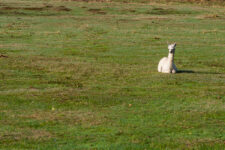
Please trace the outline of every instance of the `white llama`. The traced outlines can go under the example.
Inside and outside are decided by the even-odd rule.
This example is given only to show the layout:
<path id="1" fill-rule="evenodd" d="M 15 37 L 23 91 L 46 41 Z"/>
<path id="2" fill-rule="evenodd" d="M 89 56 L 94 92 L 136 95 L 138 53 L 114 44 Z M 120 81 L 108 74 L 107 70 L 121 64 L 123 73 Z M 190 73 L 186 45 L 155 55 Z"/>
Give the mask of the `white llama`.
<path id="1" fill-rule="evenodd" d="M 158 72 L 167 73 L 177 73 L 177 69 L 174 63 L 174 58 L 176 43 L 168 45 L 169 52 L 168 57 L 165 57 L 161 59 L 158 65 Z"/>

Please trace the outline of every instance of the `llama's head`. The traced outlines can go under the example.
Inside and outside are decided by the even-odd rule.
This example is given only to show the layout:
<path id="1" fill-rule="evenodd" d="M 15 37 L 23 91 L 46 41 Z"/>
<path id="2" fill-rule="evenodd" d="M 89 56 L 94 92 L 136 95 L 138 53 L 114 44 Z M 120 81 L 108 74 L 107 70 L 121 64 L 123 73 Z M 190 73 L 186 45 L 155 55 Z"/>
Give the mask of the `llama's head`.
<path id="1" fill-rule="evenodd" d="M 175 51 L 176 43 L 168 45 L 169 53 L 175 53 Z"/>

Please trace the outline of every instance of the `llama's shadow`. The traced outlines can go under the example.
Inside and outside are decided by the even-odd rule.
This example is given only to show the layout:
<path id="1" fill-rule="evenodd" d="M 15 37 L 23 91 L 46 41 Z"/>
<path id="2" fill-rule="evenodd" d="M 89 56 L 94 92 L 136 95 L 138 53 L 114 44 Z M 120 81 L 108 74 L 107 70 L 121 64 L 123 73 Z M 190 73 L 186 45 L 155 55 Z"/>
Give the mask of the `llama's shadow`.
<path id="1" fill-rule="evenodd" d="M 220 74 L 222 73 L 214 72 L 206 72 L 202 71 L 204 72 L 199 71 L 185 70 L 178 70 L 177 73 L 187 73 L 200 74 Z"/>
<path id="2" fill-rule="evenodd" d="M 194 71 L 190 70 L 178 70 L 177 73 L 196 73 Z"/>

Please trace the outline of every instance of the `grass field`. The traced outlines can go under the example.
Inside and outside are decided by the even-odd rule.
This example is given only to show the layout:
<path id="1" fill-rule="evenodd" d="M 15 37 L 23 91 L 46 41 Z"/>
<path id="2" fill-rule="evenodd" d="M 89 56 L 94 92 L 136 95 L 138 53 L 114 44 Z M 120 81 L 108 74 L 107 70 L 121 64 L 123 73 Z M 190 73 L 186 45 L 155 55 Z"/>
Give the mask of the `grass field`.
<path id="1" fill-rule="evenodd" d="M 59 150 L 82 149 L 138 149 L 142 150 L 147 149 L 161 150 L 170 149 L 198 149 L 202 150 L 213 149 L 221 150 L 225 148 L 225 28 L 225 7 L 217 5 L 197 5 L 185 3 L 151 3 L 85 2 L 45 0 L 1 0 L 0 5 L 0 119 L 0 149 L 5 150 L 22 149 Z M 177 42 L 177 47 L 175 57 L 175 63 L 181 72 L 177 74 L 162 74 L 157 72 L 157 66 L 160 59 L 168 54 L 167 43 Z"/>

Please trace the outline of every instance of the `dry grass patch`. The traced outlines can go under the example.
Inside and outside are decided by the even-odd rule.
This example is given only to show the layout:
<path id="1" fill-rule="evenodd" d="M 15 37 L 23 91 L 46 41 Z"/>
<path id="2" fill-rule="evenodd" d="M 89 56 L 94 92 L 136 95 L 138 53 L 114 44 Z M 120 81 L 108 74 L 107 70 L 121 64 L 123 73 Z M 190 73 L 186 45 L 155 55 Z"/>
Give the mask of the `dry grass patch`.
<path id="1" fill-rule="evenodd" d="M 88 11 L 94 14 L 102 14 L 102 15 L 106 14 L 106 12 L 100 9 L 95 9 L 91 8 L 93 9 L 88 9 Z"/>
<path id="2" fill-rule="evenodd" d="M 0 58 L 8 58 L 8 56 L 6 55 L 0 54 Z"/>
<path id="3" fill-rule="evenodd" d="M 31 87 L 30 88 L 26 88 L 14 89 L 4 90 L 0 91 L 1 96 L 2 95 L 6 95 L 21 94 L 28 94 L 28 93 L 32 95 L 35 94 L 35 95 L 39 93 L 41 94 L 43 93 L 54 92 L 58 92 L 62 89 L 58 88 L 51 88 L 39 89 Z"/>
<path id="4" fill-rule="evenodd" d="M 221 146 L 225 144 L 225 141 L 220 139 L 219 139 L 203 138 L 201 139 L 195 139 L 191 140 L 185 139 L 187 140 L 181 139 L 180 141 L 186 145 L 189 149 L 196 147 L 198 147 L 202 145 L 207 145 L 207 147 L 212 146 L 216 144 L 222 145 Z"/>
<path id="5" fill-rule="evenodd" d="M 65 111 L 57 110 L 57 108 L 52 107 L 52 111 L 48 111 L 42 112 L 44 111 L 38 111 L 30 113 L 23 114 L 19 116 L 22 119 L 29 120 L 33 120 L 49 122 L 55 122 L 68 125 L 75 125 L 92 126 L 99 125 L 104 123 L 107 121 L 103 114 L 98 113 L 100 112 L 87 111 L 89 112 L 70 110 L 72 111 Z"/>
<path id="6" fill-rule="evenodd" d="M 98 72 L 99 66 L 95 66 L 90 63 L 86 62 L 82 62 L 78 60 L 70 58 L 56 57 L 49 57 L 35 56 L 31 56 L 28 58 L 23 58 L 26 56 L 19 56 L 17 57 L 13 56 L 15 57 L 10 57 L 10 60 L 7 62 L 11 65 L 17 68 L 34 71 L 41 70 L 47 73 L 60 73 L 69 72 L 68 76 L 69 75 L 73 75 L 70 73 L 74 73 L 77 77 L 82 77 L 86 76 L 93 75 Z"/>
<path id="7" fill-rule="evenodd" d="M 195 18 L 199 19 L 225 19 L 225 18 L 217 14 L 206 14 L 204 15 L 200 15 Z"/>
<path id="8" fill-rule="evenodd" d="M 8 141 L 19 141 L 24 139 L 33 140 L 44 140 L 52 138 L 54 136 L 51 133 L 45 130 L 41 129 L 34 129 L 28 128 L 20 129 L 22 128 L 17 128 L 17 131 L 14 131 L 10 132 L 10 131 L 2 133 L 0 136 L 0 140 L 1 142 Z"/>
<path id="9" fill-rule="evenodd" d="M 4 11 L 9 10 L 23 10 L 38 11 L 50 10 L 63 11 L 71 11 L 71 9 L 64 6 L 59 6 L 47 5 L 43 5 L 45 6 L 37 7 L 17 7 L 5 6 L 0 8 L 0 10 L 6 10 Z"/>
<path id="10" fill-rule="evenodd" d="M 150 17 L 142 16 L 137 16 L 139 17 L 135 17 L 134 19 L 141 20 L 170 20 L 174 19 L 172 18 L 166 17 L 168 18 L 155 16 Z"/>

